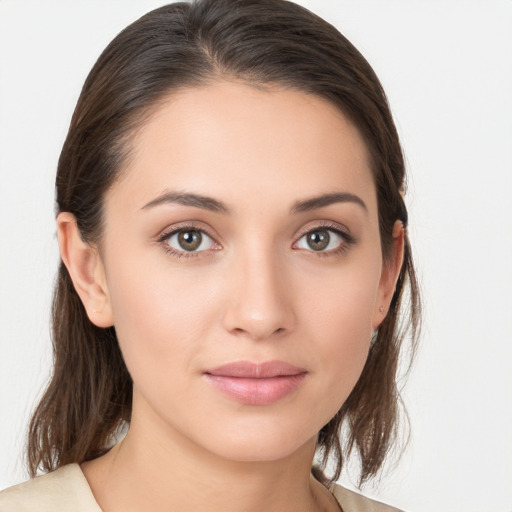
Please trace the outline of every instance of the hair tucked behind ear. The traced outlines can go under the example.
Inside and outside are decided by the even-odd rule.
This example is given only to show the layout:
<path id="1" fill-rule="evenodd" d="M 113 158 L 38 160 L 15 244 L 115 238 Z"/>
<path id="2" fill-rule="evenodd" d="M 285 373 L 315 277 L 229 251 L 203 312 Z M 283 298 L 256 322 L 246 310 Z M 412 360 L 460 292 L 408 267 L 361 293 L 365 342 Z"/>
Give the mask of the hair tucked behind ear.
<path id="1" fill-rule="evenodd" d="M 114 328 L 101 329 L 91 324 L 65 267 L 61 262 L 53 303 L 54 366 L 52 379 L 32 419 L 29 429 L 30 443 L 28 453 L 29 469 L 33 477 L 38 467 L 48 472 L 59 466 L 74 462 L 93 459 L 104 453 L 112 443 L 112 436 L 130 417 L 130 408 L 132 389 L 131 380 L 118 347 Z"/>
<path id="2" fill-rule="evenodd" d="M 122 31 L 102 53 L 84 84 L 59 161 L 56 184 L 58 210 L 73 213 L 84 242 L 101 246 L 104 196 L 122 172 L 123 164 L 130 156 L 130 141 L 135 131 L 164 98 L 181 88 L 204 85 L 223 77 L 234 78 L 260 86 L 278 84 L 322 97 L 337 107 L 353 122 L 364 138 L 370 155 L 378 203 L 383 260 L 389 259 L 394 222 L 401 219 L 406 229 L 407 213 L 403 198 L 405 183 L 405 166 L 398 137 L 384 92 L 373 70 L 351 43 L 332 26 L 306 9 L 284 0 L 199 0 L 192 3 L 175 3 L 152 11 Z M 132 383 L 120 352 L 114 328 L 100 329 L 91 324 L 63 264 L 61 263 L 54 298 L 53 315 L 54 372 L 49 385 L 31 420 L 28 449 L 29 468 L 32 475 L 40 468 L 49 471 L 71 462 L 81 462 L 94 458 L 108 450 L 116 431 L 130 420 Z M 412 356 L 419 324 L 420 302 L 409 242 L 405 232 L 405 259 L 389 312 L 379 329 L 362 374 L 352 393 L 336 415 L 320 432 L 318 446 L 325 459 L 331 455 L 336 462 L 335 479 L 350 452 L 355 450 L 361 458 L 361 483 L 377 473 L 395 437 L 399 405 L 399 393 L 396 383 L 398 362 L 405 331 L 410 327 Z"/>

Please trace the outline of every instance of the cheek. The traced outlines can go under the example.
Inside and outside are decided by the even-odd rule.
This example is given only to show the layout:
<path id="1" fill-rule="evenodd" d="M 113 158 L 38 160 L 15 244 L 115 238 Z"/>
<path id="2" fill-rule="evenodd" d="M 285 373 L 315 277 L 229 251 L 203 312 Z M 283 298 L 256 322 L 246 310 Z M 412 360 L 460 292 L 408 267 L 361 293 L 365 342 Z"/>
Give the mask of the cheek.
<path id="1" fill-rule="evenodd" d="M 119 264 L 111 267 L 109 275 L 109 293 L 113 311 L 116 332 L 122 352 L 135 384 L 143 385 L 150 375 L 152 381 L 164 380 L 173 375 L 179 378 L 180 372 L 191 368 L 201 340 L 205 338 L 207 326 L 213 322 L 215 299 L 211 294 L 201 292 L 205 286 L 190 272 L 178 272 L 154 260 L 141 264 L 144 260 L 143 255 L 127 254 L 118 260 Z M 130 262 L 139 262 L 135 268 Z"/>
<path id="2" fill-rule="evenodd" d="M 378 293 L 381 267 L 380 258 L 357 254 L 339 265 L 317 271 L 302 271 L 301 279 L 296 279 L 297 283 L 296 295 L 300 301 L 301 315 L 309 324 L 311 328 L 323 333 L 326 340 L 342 339 L 349 344 L 352 339 L 356 345 L 363 339 L 369 339 L 372 329 L 372 324 Z"/>
<path id="3" fill-rule="evenodd" d="M 314 390 L 318 398 L 315 414 L 321 415 L 324 422 L 329 421 L 349 395 L 360 376 L 367 358 L 372 330 L 372 322 L 378 289 L 379 271 L 380 266 L 377 261 L 374 265 L 362 265 L 357 272 L 356 267 L 352 267 L 350 272 L 334 272 L 327 276 L 316 275 L 309 283 L 310 289 L 307 299 L 301 302 L 301 316 L 307 333 L 305 339 L 314 341 L 311 355 L 315 367 L 320 374 L 318 380 L 319 387 Z"/>
<path id="4" fill-rule="evenodd" d="M 339 389 L 351 389 L 359 377 L 367 357 L 371 332 L 370 316 L 367 303 L 359 303 L 359 309 L 355 301 L 345 308 L 342 303 L 338 308 L 326 308 L 316 313 L 314 309 L 311 313 L 312 317 L 311 327 L 317 329 L 316 344 L 317 357 L 321 358 L 321 367 L 325 373 L 325 379 L 330 381 L 334 385 L 339 385 Z"/>

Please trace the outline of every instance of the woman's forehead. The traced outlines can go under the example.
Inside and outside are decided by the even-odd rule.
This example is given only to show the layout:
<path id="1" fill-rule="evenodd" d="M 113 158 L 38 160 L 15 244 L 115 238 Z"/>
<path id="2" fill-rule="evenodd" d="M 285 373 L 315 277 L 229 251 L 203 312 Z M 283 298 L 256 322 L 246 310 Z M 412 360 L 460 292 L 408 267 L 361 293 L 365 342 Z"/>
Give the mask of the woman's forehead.
<path id="1" fill-rule="evenodd" d="M 373 181 L 367 148 L 360 133 L 338 108 L 320 97 L 292 89 L 277 88 L 264 90 L 245 84 L 223 81 L 211 85 L 186 89 L 172 95 L 155 110 L 138 131 L 131 144 L 131 156 L 118 184 L 113 187 L 112 193 L 123 191 L 130 195 L 130 202 L 142 206 L 168 190 L 189 190 L 219 198 L 233 204 L 257 196 L 263 202 L 285 197 L 289 199 L 290 205 L 300 200 L 330 192 L 348 193 L 366 196 L 362 200 L 371 203 L 374 198 Z"/>

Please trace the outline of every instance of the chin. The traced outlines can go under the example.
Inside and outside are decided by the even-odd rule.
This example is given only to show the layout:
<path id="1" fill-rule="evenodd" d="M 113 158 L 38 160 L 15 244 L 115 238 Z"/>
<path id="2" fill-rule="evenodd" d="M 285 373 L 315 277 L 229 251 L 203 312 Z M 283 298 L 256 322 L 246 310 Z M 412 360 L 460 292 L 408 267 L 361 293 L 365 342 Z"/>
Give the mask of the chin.
<path id="1" fill-rule="evenodd" d="M 236 428 L 227 429 L 215 435 L 210 435 L 208 439 L 203 438 L 203 445 L 207 450 L 224 459 L 236 462 L 272 462 L 285 459 L 300 451 L 307 450 L 313 455 L 316 446 L 317 432 L 313 432 L 308 436 L 302 428 L 283 428 L 284 426 L 261 425 L 257 428 Z"/>

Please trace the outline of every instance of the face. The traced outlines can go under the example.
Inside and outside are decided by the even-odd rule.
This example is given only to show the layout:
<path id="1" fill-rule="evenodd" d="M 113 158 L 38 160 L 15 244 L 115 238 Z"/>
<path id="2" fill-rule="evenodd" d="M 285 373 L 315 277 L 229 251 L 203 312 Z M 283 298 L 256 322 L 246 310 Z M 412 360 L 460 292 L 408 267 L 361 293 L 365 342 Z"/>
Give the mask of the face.
<path id="1" fill-rule="evenodd" d="M 184 439 L 214 454 L 237 460 L 273 460 L 283 457 L 312 440 L 343 404 L 359 377 L 367 357 L 372 329 L 383 319 L 379 311 L 386 294 L 379 235 L 376 194 L 365 144 L 356 129 L 335 107 L 320 98 L 300 92 L 276 88 L 263 90 L 237 83 L 220 82 L 215 84 L 172 94 L 138 132 L 133 142 L 133 156 L 105 199 L 105 227 L 101 244 L 102 285 L 106 303 L 92 320 L 114 323 L 125 362 L 134 381 L 133 422 L 171 437 Z"/>

